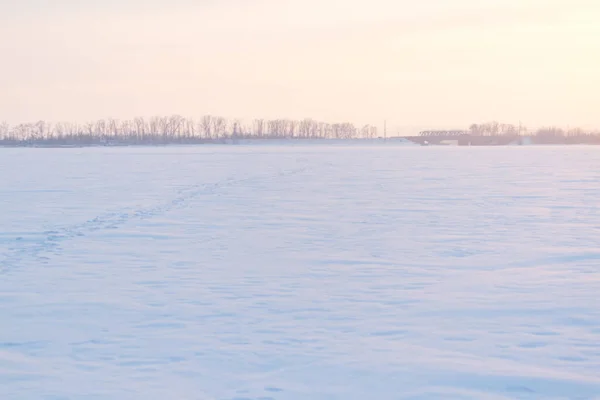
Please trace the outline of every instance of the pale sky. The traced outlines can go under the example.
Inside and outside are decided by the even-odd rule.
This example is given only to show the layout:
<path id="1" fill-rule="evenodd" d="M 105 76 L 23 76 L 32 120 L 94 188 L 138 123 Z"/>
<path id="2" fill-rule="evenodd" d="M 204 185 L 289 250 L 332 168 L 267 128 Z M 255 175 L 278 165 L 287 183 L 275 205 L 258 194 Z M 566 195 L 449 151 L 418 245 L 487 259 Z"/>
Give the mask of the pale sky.
<path id="1" fill-rule="evenodd" d="M 178 114 L 191 118 L 209 114 L 243 118 L 262 117 L 313 118 L 326 121 L 381 124 L 386 118 L 391 129 L 418 127 L 466 128 L 470 123 L 494 120 L 513 124 L 600 127 L 600 0 L 43 0 L 0 0 L 0 119 L 13 123 L 41 120 L 82 122 L 93 119 Z"/>

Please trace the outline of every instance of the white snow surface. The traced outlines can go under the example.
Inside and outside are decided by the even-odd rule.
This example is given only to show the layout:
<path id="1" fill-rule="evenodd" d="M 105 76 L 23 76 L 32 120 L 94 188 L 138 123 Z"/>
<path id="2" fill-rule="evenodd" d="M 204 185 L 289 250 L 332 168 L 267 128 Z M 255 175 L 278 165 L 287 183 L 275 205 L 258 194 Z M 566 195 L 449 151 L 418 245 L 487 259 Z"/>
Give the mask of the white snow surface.
<path id="1" fill-rule="evenodd" d="M 56 149 L 0 149 L 0 399 L 191 399 L 195 400 L 418 399 L 599 399 L 600 393 L 600 151 L 594 147 L 517 147 L 479 148 L 388 146 L 206 146 L 190 147 Z"/>

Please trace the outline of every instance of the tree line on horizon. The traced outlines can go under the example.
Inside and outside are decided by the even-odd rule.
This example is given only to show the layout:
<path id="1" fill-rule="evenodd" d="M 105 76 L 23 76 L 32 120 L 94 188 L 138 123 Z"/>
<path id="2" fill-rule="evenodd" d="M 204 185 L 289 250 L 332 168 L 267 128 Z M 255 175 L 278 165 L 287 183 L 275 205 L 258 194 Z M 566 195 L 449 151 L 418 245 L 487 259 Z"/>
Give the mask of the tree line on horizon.
<path id="1" fill-rule="evenodd" d="M 519 125 L 504 124 L 493 121 L 481 124 L 472 124 L 469 128 L 468 133 L 472 136 L 499 136 L 508 138 L 525 137 L 530 137 L 535 144 L 600 144 L 600 132 L 596 130 L 594 131 L 589 131 L 579 128 L 564 129 L 553 126 L 542 127 L 531 131 L 526 127 Z"/>
<path id="2" fill-rule="evenodd" d="M 378 135 L 377 128 L 371 125 L 365 125 L 360 128 L 349 122 L 329 123 L 306 119 L 302 120 L 282 119 L 255 119 L 249 123 L 244 123 L 240 120 L 230 120 L 223 117 L 207 115 L 197 120 L 176 115 L 166 117 L 136 118 L 131 120 L 103 119 L 83 124 L 63 122 L 52 124 L 42 121 L 11 126 L 6 123 L 0 124 L 0 142 L 11 144 L 28 143 L 80 144 L 85 145 L 118 143 L 131 144 L 202 143 L 233 139 L 260 138 L 264 139 L 287 138 L 312 139 L 341 139 L 374 138 Z"/>
<path id="3" fill-rule="evenodd" d="M 83 124 L 61 122 L 53 124 L 43 121 L 12 126 L 6 123 L 0 123 L 0 144 L 7 145 L 45 144 L 56 145 L 99 145 L 122 144 L 185 144 L 217 142 L 227 140 L 258 138 L 262 139 L 371 139 L 379 137 L 378 128 L 372 125 L 365 125 L 360 128 L 349 122 L 335 123 L 322 122 L 311 119 L 296 120 L 288 119 L 255 119 L 249 122 L 243 122 L 238 119 L 231 120 L 223 117 L 207 115 L 197 120 L 176 115 L 146 118 L 138 117 L 131 120 L 103 119 Z M 526 127 L 494 122 L 472 124 L 465 132 L 473 136 L 527 136 L 535 138 L 537 143 L 547 143 L 600 142 L 600 132 L 574 128 L 566 130 L 555 127 L 543 127 L 530 132 Z"/>
<path id="4" fill-rule="evenodd" d="M 563 129 L 558 127 L 552 126 L 542 127 L 535 130 L 531 131 L 526 127 L 509 124 L 505 124 L 494 121 L 480 124 L 472 124 L 469 128 L 468 132 L 474 136 L 524 136 L 547 137 L 570 137 L 593 136 L 600 136 L 600 131 L 587 131 L 580 128 Z"/>

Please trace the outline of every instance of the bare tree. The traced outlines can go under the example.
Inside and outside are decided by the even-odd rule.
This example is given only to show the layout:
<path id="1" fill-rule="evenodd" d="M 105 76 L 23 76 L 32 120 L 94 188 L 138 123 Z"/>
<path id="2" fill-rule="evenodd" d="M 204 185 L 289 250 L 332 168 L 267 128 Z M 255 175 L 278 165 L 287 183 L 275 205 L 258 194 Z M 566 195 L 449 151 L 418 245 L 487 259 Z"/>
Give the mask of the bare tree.
<path id="1" fill-rule="evenodd" d="M 288 121 L 288 132 L 290 137 L 293 138 L 297 137 L 298 135 L 298 131 L 300 123 L 296 120 L 292 120 Z"/>
<path id="2" fill-rule="evenodd" d="M 226 118 L 222 117 L 215 117 L 213 120 L 213 126 L 214 132 L 217 138 L 223 138 L 227 136 L 227 126 L 228 122 Z"/>
<path id="3" fill-rule="evenodd" d="M 146 134 L 146 124 L 143 117 L 138 117 L 134 119 L 134 121 L 135 129 L 137 137 L 140 139 L 144 138 Z"/>
<path id="4" fill-rule="evenodd" d="M 151 118 L 150 117 L 149 126 L 149 133 L 154 136 L 160 135 L 161 131 L 161 118 L 156 116 Z"/>
<path id="5" fill-rule="evenodd" d="M 96 136 L 97 132 L 95 132 L 95 123 L 93 122 L 89 122 L 84 125 L 84 130 L 88 136 L 92 137 Z"/>
<path id="6" fill-rule="evenodd" d="M 10 135 L 10 126 L 6 121 L 2 121 L 4 122 L 0 123 L 0 140 L 8 140 Z"/>
<path id="7" fill-rule="evenodd" d="M 232 123 L 232 137 L 236 138 L 245 136 L 244 135 L 243 128 L 241 120 L 237 119 L 235 119 Z"/>
<path id="8" fill-rule="evenodd" d="M 266 129 L 265 119 L 255 119 L 254 122 L 254 134 L 258 136 L 259 137 L 263 137 L 265 133 Z"/>
<path id="9" fill-rule="evenodd" d="M 202 127 L 202 132 L 205 138 L 209 139 L 212 138 L 212 126 L 213 128 L 212 116 L 208 115 L 202 117 L 201 123 Z"/>
<path id="10" fill-rule="evenodd" d="M 299 135 L 300 137 L 307 138 L 311 136 L 312 134 L 312 128 L 311 130 L 314 121 L 310 119 L 305 119 L 300 122 L 298 127 Z"/>
<path id="11" fill-rule="evenodd" d="M 185 135 L 188 140 L 192 138 L 196 137 L 196 127 L 195 122 L 193 119 L 189 118 L 184 121 L 185 127 Z"/>

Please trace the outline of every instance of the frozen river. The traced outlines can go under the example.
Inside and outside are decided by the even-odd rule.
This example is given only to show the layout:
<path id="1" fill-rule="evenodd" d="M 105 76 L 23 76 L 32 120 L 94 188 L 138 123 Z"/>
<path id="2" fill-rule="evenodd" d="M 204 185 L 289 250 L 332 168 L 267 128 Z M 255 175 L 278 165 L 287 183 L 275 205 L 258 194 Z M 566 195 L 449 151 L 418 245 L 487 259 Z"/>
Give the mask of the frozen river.
<path id="1" fill-rule="evenodd" d="M 392 146 L 206 146 L 198 147 L 52 149 L 0 149 L 0 398 L 4 400 L 73 399 L 275 400 L 510 399 L 599 399 L 600 391 L 600 149 L 595 147 L 531 147 L 467 148 Z"/>

